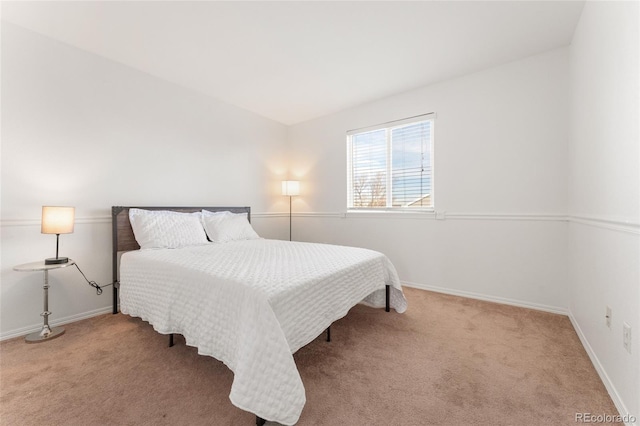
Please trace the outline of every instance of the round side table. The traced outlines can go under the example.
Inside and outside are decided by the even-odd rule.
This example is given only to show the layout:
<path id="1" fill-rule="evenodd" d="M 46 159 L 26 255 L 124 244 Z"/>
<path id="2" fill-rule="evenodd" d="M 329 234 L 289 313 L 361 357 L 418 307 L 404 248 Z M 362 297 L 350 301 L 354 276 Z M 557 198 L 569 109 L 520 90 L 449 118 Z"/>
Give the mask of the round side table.
<path id="1" fill-rule="evenodd" d="M 25 337 L 26 343 L 37 343 L 53 339 L 62 335 L 66 331 L 61 327 L 49 327 L 48 318 L 51 313 L 48 309 L 48 291 L 49 287 L 48 280 L 48 272 L 51 270 L 64 268 L 76 264 L 73 260 L 69 259 L 68 263 L 56 264 L 45 264 L 44 260 L 20 265 L 13 267 L 15 271 L 25 272 L 42 271 L 44 275 L 43 295 L 44 299 L 44 311 L 41 315 L 43 318 L 43 326 L 41 330 L 30 334 Z"/>

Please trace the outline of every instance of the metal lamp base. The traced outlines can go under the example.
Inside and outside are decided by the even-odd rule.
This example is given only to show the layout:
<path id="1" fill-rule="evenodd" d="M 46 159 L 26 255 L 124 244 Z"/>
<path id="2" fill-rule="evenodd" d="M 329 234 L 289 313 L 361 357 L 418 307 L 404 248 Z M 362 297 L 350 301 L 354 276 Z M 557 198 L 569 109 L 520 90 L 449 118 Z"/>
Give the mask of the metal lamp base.
<path id="1" fill-rule="evenodd" d="M 58 258 L 49 258 L 45 259 L 45 263 L 46 265 L 55 264 L 59 264 L 68 263 L 68 257 L 60 257 Z"/>
<path id="2" fill-rule="evenodd" d="M 25 341 L 28 343 L 37 343 L 42 342 L 47 340 L 51 340 L 64 334 L 65 332 L 64 327 L 57 327 L 49 328 L 48 326 L 44 326 L 41 331 L 32 333 L 25 337 Z"/>

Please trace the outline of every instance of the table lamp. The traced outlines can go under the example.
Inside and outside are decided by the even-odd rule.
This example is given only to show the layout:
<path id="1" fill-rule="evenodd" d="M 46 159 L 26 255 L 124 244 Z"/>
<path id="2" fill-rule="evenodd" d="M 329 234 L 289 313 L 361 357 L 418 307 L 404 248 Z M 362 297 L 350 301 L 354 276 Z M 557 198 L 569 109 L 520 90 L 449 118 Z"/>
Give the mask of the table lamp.
<path id="1" fill-rule="evenodd" d="M 56 234 L 56 258 L 45 258 L 45 264 L 60 264 L 68 262 L 68 257 L 58 257 L 59 241 L 59 235 L 64 234 L 73 233 L 74 227 L 74 223 L 75 211 L 74 207 L 46 206 L 42 206 L 42 212 L 41 233 L 46 234 Z"/>
<path id="2" fill-rule="evenodd" d="M 282 195 L 289 196 L 290 200 L 289 212 L 290 226 L 289 235 L 290 233 L 290 242 L 291 240 L 292 232 L 292 228 L 291 224 L 292 220 L 292 196 L 296 196 L 299 195 L 299 181 L 288 180 L 286 181 L 282 181 Z"/>

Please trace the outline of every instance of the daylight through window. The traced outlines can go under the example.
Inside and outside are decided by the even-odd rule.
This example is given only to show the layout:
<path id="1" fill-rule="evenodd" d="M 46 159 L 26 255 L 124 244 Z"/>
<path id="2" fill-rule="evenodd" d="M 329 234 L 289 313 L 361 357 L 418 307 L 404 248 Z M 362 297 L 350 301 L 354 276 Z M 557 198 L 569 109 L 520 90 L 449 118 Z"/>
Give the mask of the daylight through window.
<path id="1" fill-rule="evenodd" d="M 347 133 L 348 155 L 348 209 L 414 209 L 433 210 L 433 141 L 434 113 L 408 119 L 389 123 L 384 125 L 352 131 Z"/>

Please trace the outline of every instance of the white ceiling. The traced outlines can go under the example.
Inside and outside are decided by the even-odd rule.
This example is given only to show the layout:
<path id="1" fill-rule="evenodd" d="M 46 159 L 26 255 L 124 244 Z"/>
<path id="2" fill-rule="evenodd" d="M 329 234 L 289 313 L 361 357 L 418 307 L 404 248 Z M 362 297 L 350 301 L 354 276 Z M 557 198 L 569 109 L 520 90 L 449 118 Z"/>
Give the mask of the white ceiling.
<path id="1" fill-rule="evenodd" d="M 285 124 L 290 125 L 404 91 L 504 63 L 569 44 L 583 6 L 583 1 L 439 2 L 186 2 L 182 1 L 166 2 L 6 2 L 2 3 L 2 19 L 161 78 L 195 90 Z"/>

